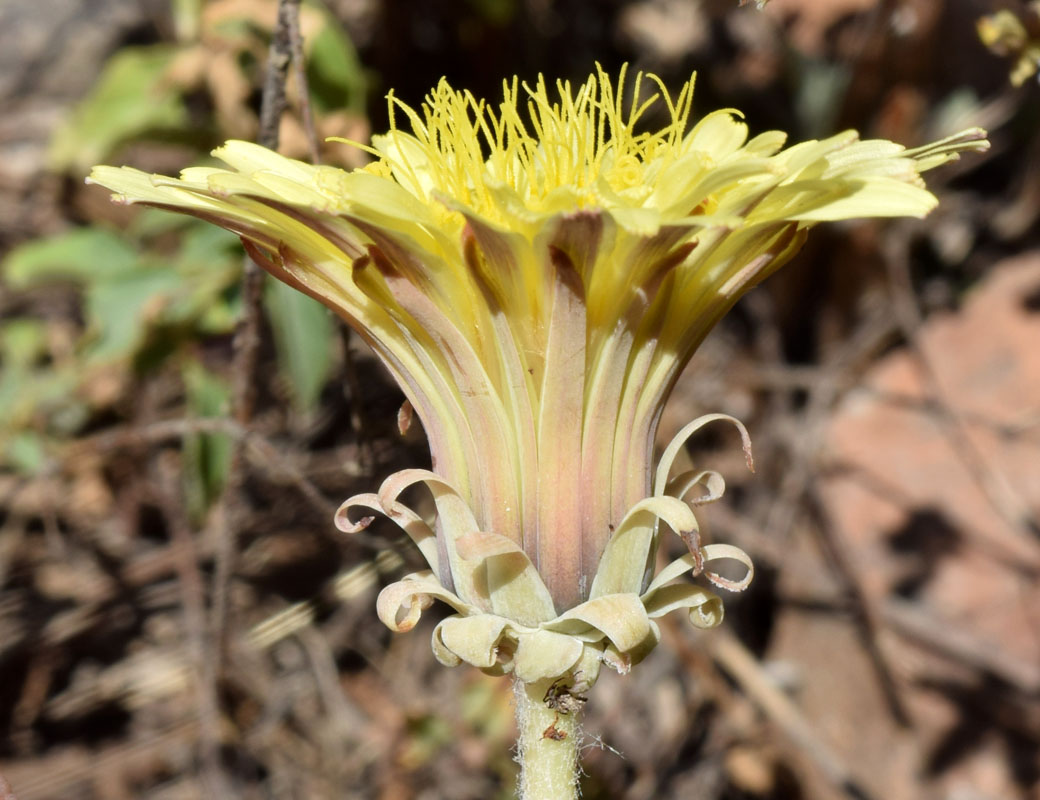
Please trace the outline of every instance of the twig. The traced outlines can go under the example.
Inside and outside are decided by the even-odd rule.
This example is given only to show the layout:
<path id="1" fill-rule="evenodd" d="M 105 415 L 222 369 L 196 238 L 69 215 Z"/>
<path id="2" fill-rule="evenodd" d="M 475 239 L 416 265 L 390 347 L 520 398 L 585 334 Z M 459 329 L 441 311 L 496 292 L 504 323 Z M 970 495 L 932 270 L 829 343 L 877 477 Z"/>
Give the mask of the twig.
<path id="1" fill-rule="evenodd" d="M 1040 553 L 1033 543 L 1022 537 L 1008 535 L 1006 530 L 1002 532 L 994 526 L 980 527 L 967 526 L 960 529 L 965 537 L 965 545 L 970 548 L 971 554 L 990 559 L 1015 572 L 1030 579 L 1035 579 L 1040 573 Z M 884 502 L 896 504 L 904 510 L 910 510 L 921 504 L 900 482 L 860 465 L 834 459 L 820 465 L 820 475 L 839 476 L 855 481 L 858 485 Z"/>
<path id="2" fill-rule="evenodd" d="M 9 783 L 0 774 L 0 800 L 17 800 L 17 798 Z"/>
<path id="3" fill-rule="evenodd" d="M 229 588 L 235 568 L 239 519 L 243 514 L 245 473 L 245 437 L 237 437 L 233 443 L 227 482 L 215 513 L 216 539 L 209 636 L 192 646 L 201 662 L 198 666 L 200 718 L 203 743 L 203 756 L 211 782 L 211 796 L 229 797 L 220 765 L 220 697 L 219 684 L 228 660 L 229 636 Z M 232 364 L 232 415 L 236 424 L 247 432 L 252 421 L 256 397 L 256 379 L 261 337 L 264 273 L 252 258 L 245 257 L 243 263 L 242 293 L 243 311 L 234 336 Z M 272 150 L 278 146 L 280 120 L 285 109 L 285 81 L 291 57 L 290 29 L 299 12 L 299 0 L 279 0 L 277 24 L 272 39 L 261 103 L 259 143 Z M 172 520 L 173 529 L 183 528 L 180 521 Z"/>
<path id="4" fill-rule="evenodd" d="M 281 119 L 287 105 L 286 94 L 286 79 L 293 56 L 291 33 L 295 23 L 297 31 L 300 0 L 279 0 L 276 26 L 271 41 L 261 103 L 258 143 L 270 149 L 277 149 L 279 138 L 279 128 Z"/>
<path id="5" fill-rule="evenodd" d="M 777 392 L 810 391 L 821 381 L 826 367 L 800 366 L 774 363 L 737 367 L 733 371 L 733 379 L 736 384 L 751 389 Z M 984 413 L 970 410 L 961 410 L 960 415 L 964 421 L 987 428 L 995 435 L 1005 439 L 1029 440 L 1040 445 L 1040 406 L 1023 409 L 1017 420 L 1009 421 L 995 419 Z M 941 406 L 935 398 L 921 397 L 911 393 L 858 385 L 856 393 L 895 407 L 932 416 L 942 412 Z"/>
<path id="6" fill-rule="evenodd" d="M 818 499 L 811 479 L 830 419 L 830 412 L 848 389 L 855 384 L 854 375 L 890 341 L 897 330 L 895 322 L 886 311 L 879 316 L 863 325 L 852 339 L 834 357 L 810 391 L 810 398 L 799 429 L 798 443 L 792 447 L 792 463 L 787 469 L 775 502 L 764 527 L 772 536 L 783 540 L 793 524 L 801 500 L 808 498 L 821 522 L 818 528 L 822 546 L 833 569 L 855 607 L 853 618 L 857 624 L 864 646 L 873 665 L 891 713 L 899 725 L 908 727 L 911 720 L 894 675 L 879 641 L 881 628 L 875 600 L 864 590 L 854 564 L 826 516 L 824 504 Z"/>
<path id="7" fill-rule="evenodd" d="M 119 744 L 101 747 L 91 752 L 83 748 L 64 748 L 51 755 L 34 759 L 8 771 L 17 784 L 24 797 L 81 797 L 83 781 L 104 774 L 118 774 L 128 769 L 140 768 L 140 764 L 155 764 L 157 759 L 194 741 L 198 735 L 198 723 L 193 720 L 174 722 L 158 732 L 143 731 Z M 3 794 L 4 784 L 0 782 L 0 800 L 15 800 L 14 794 Z M 219 796 L 219 800 L 232 796 Z"/>
<path id="8" fill-rule="evenodd" d="M 288 17 L 288 30 L 293 71 L 299 96 L 299 111 L 308 143 L 312 163 L 316 165 L 320 163 L 320 149 L 311 106 L 303 48 L 303 41 L 299 21 L 299 0 L 294 0 L 298 8 Z"/>
<path id="9" fill-rule="evenodd" d="M 891 596 L 878 606 L 876 619 L 871 620 L 875 626 L 880 621 L 894 633 L 961 666 L 992 675 L 1013 687 L 1027 697 L 1040 697 L 1040 667 L 1011 657 L 997 644 L 980 639 L 965 629 L 933 615 L 916 605 Z M 712 509 L 713 522 L 726 531 L 727 537 L 752 552 L 755 562 L 776 569 L 782 568 L 793 576 L 797 585 L 811 587 L 816 574 L 800 562 L 786 559 L 783 545 L 762 533 L 753 525 L 720 503 Z M 810 589 L 809 602 L 840 614 L 857 614 L 860 610 L 846 591 L 836 594 L 830 591 L 815 596 Z"/>
<path id="10" fill-rule="evenodd" d="M 1040 669 L 1036 665 L 1011 656 L 998 644 L 981 640 L 960 626 L 938 618 L 915 604 L 891 597 L 882 608 L 884 619 L 893 630 L 923 647 L 960 664 L 968 666 L 977 671 L 995 676 L 1027 696 L 1040 698 Z"/>
<path id="11" fill-rule="evenodd" d="M 252 259 L 245 258 L 243 272 L 243 314 L 234 336 L 234 353 L 232 365 L 232 413 L 236 423 L 248 429 L 254 411 L 256 374 L 261 336 L 263 279 L 264 273 Z M 213 582 L 212 629 L 218 645 L 218 656 L 223 664 L 227 645 L 228 589 L 234 569 L 238 510 L 243 482 L 243 450 L 240 442 L 233 448 L 228 480 L 216 518 L 218 535 Z M 279 0 L 277 23 L 272 39 L 261 103 L 259 143 L 272 150 L 277 149 L 279 138 L 279 125 L 286 106 L 285 84 L 292 53 L 290 30 L 299 13 L 299 0 Z"/>
<path id="12" fill-rule="evenodd" d="M 830 782 L 847 796 L 856 800 L 868 800 L 871 796 L 860 784 L 836 753 L 819 738 L 799 708 L 774 684 L 754 657 L 737 639 L 724 630 L 718 630 L 706 639 L 712 656 L 724 671 L 734 679 L 751 699 L 821 770 Z"/>
<path id="13" fill-rule="evenodd" d="M 334 653 L 328 642 L 320 630 L 309 625 L 295 633 L 307 654 L 317 687 L 328 717 L 333 724 L 336 738 L 344 743 L 349 738 L 347 734 L 358 729 L 364 721 L 361 715 L 344 693 L 339 681 L 339 675 Z"/>
<path id="14" fill-rule="evenodd" d="M 937 407 L 935 417 L 953 450 L 976 483 L 993 510 L 1020 535 L 1031 541 L 1040 536 L 1040 523 L 1001 471 L 984 457 L 967 432 L 967 425 L 963 415 L 949 399 L 935 366 L 920 342 L 919 333 L 924 320 L 915 297 L 907 256 L 909 250 L 908 233 L 904 231 L 901 236 L 892 235 L 883 249 L 883 253 L 892 293 L 894 310 L 910 352 L 913 356 L 926 386 L 925 390 Z"/>
<path id="15" fill-rule="evenodd" d="M 357 371 L 357 362 L 352 347 L 353 335 L 347 326 L 341 324 L 340 328 L 342 332 L 341 338 L 344 356 L 344 371 L 346 387 L 348 394 L 348 408 L 350 417 L 351 431 L 359 442 L 365 443 L 368 438 L 365 433 L 370 429 L 366 422 L 363 406 L 361 402 L 361 383 Z"/>
<path id="16" fill-rule="evenodd" d="M 829 412 L 855 383 L 860 370 L 890 342 L 897 333 L 896 323 L 886 311 L 864 323 L 853 338 L 820 371 L 819 379 L 809 389 L 810 395 L 806 410 L 798 426 L 798 440 L 793 449 L 793 463 L 787 468 L 775 501 L 764 526 L 775 537 L 783 539 L 792 526 L 799 499 L 804 495 L 812 479 L 818 454 L 822 448 L 830 417 Z"/>
<path id="17" fill-rule="evenodd" d="M 206 626 L 205 584 L 199 569 L 194 537 L 180 501 L 176 468 L 160 454 L 156 466 L 159 503 L 167 522 L 177 558 L 176 566 L 188 646 L 194 674 L 200 731 L 201 758 L 203 766 L 203 778 L 211 797 L 231 797 L 231 789 L 221 763 L 221 728 L 217 665 Z"/>
<path id="18" fill-rule="evenodd" d="M 860 630 L 863 644 L 878 676 L 881 690 L 892 715 L 901 727 L 912 727 L 913 722 L 902 696 L 899 685 L 882 645 L 881 636 L 883 627 L 877 601 L 869 593 L 861 581 L 853 558 L 816 488 L 811 486 L 808 497 L 810 507 L 818 523 L 815 527 L 826 558 L 843 585 L 844 591 L 852 602 L 853 618 Z"/>
<path id="19" fill-rule="evenodd" d="M 66 460 L 73 460 L 76 455 L 85 451 L 110 451 L 194 435 L 212 433 L 227 434 L 242 446 L 252 465 L 261 469 L 268 477 L 276 482 L 293 486 L 308 500 L 322 516 L 331 519 L 337 508 L 285 453 L 284 448 L 279 448 L 266 437 L 254 430 L 249 430 L 234 420 L 226 417 L 208 417 L 204 418 L 164 420 L 140 426 L 121 427 L 76 440 L 65 453 Z M 385 548 L 385 542 L 373 538 L 363 532 L 351 535 L 350 540 L 381 550 Z"/>

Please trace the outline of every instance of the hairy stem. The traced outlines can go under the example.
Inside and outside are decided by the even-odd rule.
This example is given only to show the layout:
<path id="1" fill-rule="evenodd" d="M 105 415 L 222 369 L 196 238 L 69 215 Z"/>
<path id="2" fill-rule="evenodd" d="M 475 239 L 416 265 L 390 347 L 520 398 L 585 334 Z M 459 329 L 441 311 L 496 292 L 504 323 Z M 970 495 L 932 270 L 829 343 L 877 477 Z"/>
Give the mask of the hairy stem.
<path id="1" fill-rule="evenodd" d="M 565 714 L 550 708 L 544 700 L 552 684 L 551 680 L 529 684 L 517 681 L 514 685 L 518 731 L 518 759 L 521 766 L 519 794 L 520 800 L 576 800 L 578 793 L 577 770 L 578 766 L 579 712 Z"/>

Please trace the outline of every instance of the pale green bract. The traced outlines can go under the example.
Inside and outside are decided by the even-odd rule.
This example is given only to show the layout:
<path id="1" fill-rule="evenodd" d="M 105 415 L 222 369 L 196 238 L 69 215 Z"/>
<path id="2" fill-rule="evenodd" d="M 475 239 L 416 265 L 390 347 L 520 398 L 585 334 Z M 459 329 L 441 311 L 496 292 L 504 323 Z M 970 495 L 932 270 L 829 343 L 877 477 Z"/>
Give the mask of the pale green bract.
<path id="1" fill-rule="evenodd" d="M 557 616 L 550 595 L 528 555 L 511 540 L 495 533 L 481 533 L 464 500 L 438 476 L 426 470 L 406 470 L 388 477 L 377 494 L 362 494 L 346 500 L 337 513 L 336 525 L 351 534 L 365 528 L 373 518 L 367 515 L 352 523 L 347 513 L 359 506 L 374 509 L 394 520 L 407 532 L 432 567 L 385 588 L 376 604 L 381 621 L 396 632 L 411 630 L 432 599 L 444 601 L 459 613 L 439 622 L 433 633 L 433 651 L 440 662 L 451 667 L 464 661 L 491 674 L 512 673 L 524 682 L 537 682 L 580 669 L 586 681 L 594 681 L 601 661 L 625 674 L 657 644 L 661 635 L 653 619 L 675 610 L 686 609 L 694 626 L 710 629 L 723 620 L 723 605 L 718 595 L 700 585 L 671 583 L 689 572 L 730 591 L 742 591 L 753 578 L 753 564 L 741 549 L 725 544 L 700 545 L 697 521 L 691 507 L 717 501 L 725 490 L 722 476 L 711 470 L 686 472 L 668 481 L 672 461 L 687 439 L 708 423 L 722 419 L 738 427 L 750 465 L 750 442 L 743 424 L 729 416 L 717 414 L 700 417 L 680 431 L 664 453 L 658 468 L 654 494 L 633 506 L 612 535 L 599 565 L 589 600 Z M 395 498 L 415 482 L 426 482 L 432 491 L 458 594 L 445 589 L 437 577 L 440 561 L 435 533 L 425 522 Z M 671 562 L 644 588 L 644 566 L 652 556 L 660 520 L 692 545 L 691 552 Z M 727 580 L 705 568 L 710 563 L 729 558 L 747 568 L 740 581 Z M 685 497 L 699 486 L 705 492 L 686 502 Z"/>

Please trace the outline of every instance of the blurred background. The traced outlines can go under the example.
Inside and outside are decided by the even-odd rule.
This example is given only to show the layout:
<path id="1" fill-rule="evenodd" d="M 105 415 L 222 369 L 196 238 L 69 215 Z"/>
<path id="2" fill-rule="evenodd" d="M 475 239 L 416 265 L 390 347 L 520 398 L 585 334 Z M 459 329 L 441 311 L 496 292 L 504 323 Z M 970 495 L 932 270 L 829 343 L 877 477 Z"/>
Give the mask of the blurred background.
<path id="1" fill-rule="evenodd" d="M 308 98 L 317 134 L 363 140 L 387 126 L 386 91 L 416 105 L 441 76 L 493 100 L 506 76 L 584 79 L 597 63 L 654 70 L 675 88 L 697 70 L 696 113 L 730 105 L 743 110 L 753 133 L 780 127 L 795 141 L 851 128 L 913 146 L 975 124 L 988 128 L 994 148 L 928 175 L 942 204 L 926 221 L 855 222 L 819 227 L 794 262 L 743 301 L 702 347 L 665 413 L 662 440 L 699 413 L 726 411 L 749 423 L 759 472 L 749 476 L 730 437 L 696 439 L 689 458 L 724 472 L 731 491 L 700 515 L 710 537 L 744 546 L 759 566 L 752 589 L 728 602 L 723 628 L 702 634 L 678 618 L 663 621 L 664 644 L 630 676 L 604 675 L 588 703 L 583 798 L 1023 800 L 1040 797 L 1040 93 L 1040 5 L 1006 0 L 773 0 L 763 12 L 725 0 L 330 0 L 302 4 Z M 203 161 L 226 138 L 256 139 L 263 72 L 277 8 L 273 0 L 17 0 L 0 3 L 0 560 L 0 770 L 20 800 L 251 798 L 509 799 L 516 784 L 510 682 L 436 665 L 428 648 L 436 607 L 411 635 L 392 636 L 374 616 L 376 592 L 418 561 L 390 524 L 348 539 L 331 525 L 335 506 L 398 468 L 429 464 L 421 430 L 398 433 L 401 396 L 360 341 L 311 301 L 267 281 L 253 415 L 245 427 L 229 416 L 243 254 L 234 236 L 181 217 L 116 205 L 82 180 L 94 163 L 127 164 L 166 174 Z M 310 157 L 299 83 L 290 76 L 281 152 Z M 364 162 L 359 150 L 323 143 L 320 159 L 347 168 Z"/>

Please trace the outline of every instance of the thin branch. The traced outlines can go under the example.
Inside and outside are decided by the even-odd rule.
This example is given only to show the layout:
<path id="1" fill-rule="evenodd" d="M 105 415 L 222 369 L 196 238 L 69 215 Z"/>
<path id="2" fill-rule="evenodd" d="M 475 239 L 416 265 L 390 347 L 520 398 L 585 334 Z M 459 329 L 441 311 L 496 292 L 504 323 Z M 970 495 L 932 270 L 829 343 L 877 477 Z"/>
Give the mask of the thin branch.
<path id="1" fill-rule="evenodd" d="M 853 338 L 821 369 L 818 381 L 810 389 L 810 398 L 798 429 L 798 440 L 791 445 L 791 464 L 787 467 L 780 489 L 763 528 L 782 542 L 794 524 L 795 516 L 806 501 L 821 521 L 818 532 L 829 563 L 854 606 L 854 619 L 865 649 L 873 665 L 892 716 L 901 727 L 910 727 L 912 722 L 897 681 L 880 641 L 881 628 L 875 599 L 865 590 L 854 563 L 826 515 L 824 504 L 818 499 L 812 480 L 833 410 L 847 391 L 855 385 L 856 377 L 893 337 L 898 329 L 890 314 L 885 311 L 861 327 Z"/>
<path id="2" fill-rule="evenodd" d="M 280 122 L 287 105 L 286 92 L 286 80 L 293 55 L 292 48 L 291 34 L 294 24 L 297 31 L 300 0 L 279 0 L 277 20 L 270 47 L 261 103 L 258 143 L 270 149 L 277 149 L 279 141 L 279 132 Z"/>
<path id="3" fill-rule="evenodd" d="M 882 612 L 885 620 L 894 631 L 922 647 L 937 653 L 956 663 L 965 665 L 981 673 L 995 676 L 1028 697 L 1040 698 L 1040 669 L 1037 665 L 1012 656 L 999 643 L 978 638 L 962 626 L 937 617 L 918 605 L 900 599 L 890 598 L 883 607 Z"/>
<path id="4" fill-rule="evenodd" d="M 195 539 L 181 502 L 176 468 L 161 454 L 157 460 L 157 472 L 158 499 L 169 529 L 174 552 L 177 556 L 176 566 L 185 631 L 194 680 L 200 730 L 200 744 L 203 780 L 210 795 L 214 797 L 231 797 L 231 787 L 222 767 L 221 754 L 221 715 L 217 668 L 213 643 L 207 635 L 205 605 L 205 584 L 199 567 Z"/>
<path id="5" fill-rule="evenodd" d="M 953 450 L 981 491 L 993 510 L 1014 530 L 1028 541 L 1034 541 L 1040 534 L 1040 523 L 1004 474 L 982 454 L 968 433 L 968 426 L 963 414 L 949 399 L 937 369 L 921 343 L 919 333 L 925 322 L 915 296 L 908 262 L 909 234 L 905 232 L 900 236 L 892 235 L 883 252 L 893 298 L 893 308 L 909 349 L 914 358 L 930 399 L 935 403 L 935 417 Z"/>
<path id="6" fill-rule="evenodd" d="M 0 774 L 0 800 L 18 800 L 10 784 Z"/>
<path id="7" fill-rule="evenodd" d="M 913 722 L 894 670 L 890 664 L 882 639 L 884 629 L 877 599 L 869 592 L 861 578 L 854 558 L 850 552 L 845 539 L 832 517 L 815 486 L 810 488 L 807 499 L 810 510 L 817 520 L 816 530 L 822 550 L 834 573 L 842 583 L 844 591 L 850 600 L 853 617 L 859 630 L 862 643 L 874 667 L 884 698 L 894 719 L 903 728 L 913 728 Z"/>
<path id="8" fill-rule="evenodd" d="M 245 258 L 243 273 L 243 314 L 235 334 L 232 368 L 232 414 L 236 422 L 244 428 L 249 427 L 254 412 L 257 365 L 261 340 L 263 271 L 251 258 Z M 227 648 L 228 590 L 236 558 L 237 518 L 240 514 L 244 478 L 242 445 L 240 441 L 233 447 L 228 481 L 216 516 L 218 532 L 212 594 L 212 631 L 218 646 L 218 657 L 223 665 Z M 272 39 L 261 105 L 259 143 L 272 150 L 277 149 L 279 138 L 279 125 L 286 106 L 285 82 L 292 57 L 291 31 L 294 25 L 298 30 L 299 0 L 279 0 L 277 23 Z"/>
<path id="9" fill-rule="evenodd" d="M 225 417 L 207 417 L 203 418 L 164 420 L 141 426 L 117 428 L 77 440 L 65 452 L 65 461 L 74 461 L 78 454 L 93 451 L 105 452 L 202 434 L 224 434 L 232 437 L 253 466 L 259 468 L 267 477 L 275 482 L 292 486 L 322 515 L 331 519 L 337 508 L 285 453 L 284 448 L 280 448 L 255 430 L 249 430 L 233 419 Z M 368 545 L 378 541 L 362 532 L 351 535 L 351 540 Z M 379 550 L 385 549 L 385 543 L 373 544 Z"/>
<path id="10" fill-rule="evenodd" d="M 726 631 L 720 630 L 705 638 L 713 658 L 770 720 L 782 730 L 790 740 L 816 764 L 831 784 L 846 796 L 855 800 L 866 800 L 872 796 L 861 784 L 848 767 L 826 742 L 818 737 L 811 723 L 793 701 L 779 689 L 747 648 Z"/>
<path id="11" fill-rule="evenodd" d="M 298 8 L 295 13 L 291 14 L 288 21 L 288 28 L 293 74 L 298 92 L 299 113 L 305 132 L 312 163 L 316 165 L 320 163 L 320 150 L 310 100 L 309 87 L 306 74 L 306 67 L 303 49 L 303 41 L 299 21 Z"/>
<path id="12" fill-rule="evenodd" d="M 341 685 L 335 655 L 322 631 L 309 625 L 295 633 L 307 655 L 318 691 L 329 719 L 332 724 L 336 740 L 347 745 L 350 731 L 356 731 L 363 723 L 363 719 L 357 708 L 353 705 L 345 694 Z"/>

